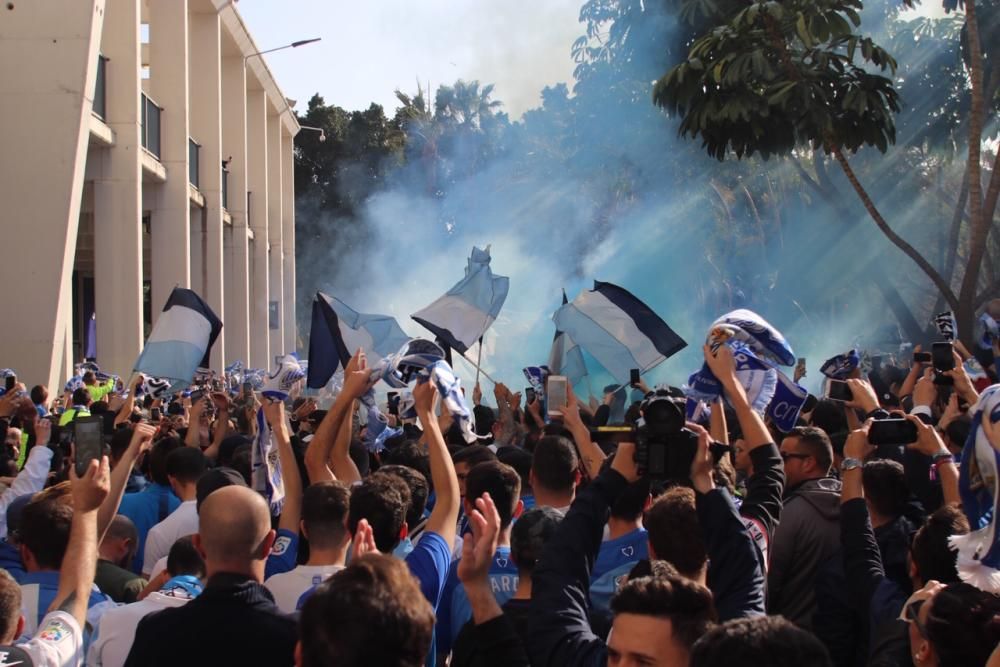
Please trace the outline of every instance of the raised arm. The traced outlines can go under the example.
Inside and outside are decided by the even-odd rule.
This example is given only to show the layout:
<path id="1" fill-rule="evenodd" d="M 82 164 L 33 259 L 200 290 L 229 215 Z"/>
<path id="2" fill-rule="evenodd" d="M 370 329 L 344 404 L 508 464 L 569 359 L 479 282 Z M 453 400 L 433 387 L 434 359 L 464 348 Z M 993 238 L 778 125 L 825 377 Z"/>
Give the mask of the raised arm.
<path id="1" fill-rule="evenodd" d="M 714 441 L 724 444 L 729 444 L 729 437 L 726 419 L 723 399 L 720 397 L 712 403 L 710 414 L 710 426 L 709 431 L 711 436 Z"/>
<path id="2" fill-rule="evenodd" d="M 354 400 L 364 394 L 369 385 L 369 373 L 367 369 L 367 363 L 363 350 L 359 349 L 346 367 L 343 386 L 333 405 L 319 426 L 305 453 L 305 461 L 311 482 L 338 479 L 329 465 L 331 454 L 348 412 L 353 408 Z M 348 462 L 350 457 L 346 455 Z"/>
<path id="3" fill-rule="evenodd" d="M 353 432 L 354 412 L 354 404 L 353 401 L 341 424 L 329 460 L 331 468 L 336 478 L 349 485 L 362 481 L 361 474 L 354 461 L 350 456 L 350 446 Z"/>
<path id="4" fill-rule="evenodd" d="M 722 344 L 714 354 L 707 344 L 703 349 L 706 362 L 712 372 L 722 385 L 725 394 L 735 411 L 740 427 L 749 450 L 773 443 L 762 417 L 753 410 L 747 398 L 746 393 L 736 376 L 735 363 L 731 348 Z"/>
<path id="5" fill-rule="evenodd" d="M 425 525 L 425 531 L 436 533 L 449 545 L 454 544 L 459 510 L 460 494 L 456 472 L 433 411 L 437 390 L 433 382 L 419 382 L 414 389 L 413 394 L 418 417 L 423 428 L 429 454 L 432 481 L 436 496 L 435 505 Z"/>
<path id="6" fill-rule="evenodd" d="M 206 397 L 193 402 L 189 411 L 188 422 L 188 429 L 185 438 L 185 445 L 191 447 L 196 447 L 200 449 L 201 441 L 201 428 L 200 430 L 201 417 L 204 412 L 209 399 Z"/>
<path id="7" fill-rule="evenodd" d="M 70 469 L 71 491 L 74 507 L 69 540 L 60 571 L 58 590 L 48 611 L 62 610 L 73 616 L 82 629 L 85 625 L 90 592 L 93 585 L 97 565 L 98 547 L 98 528 L 97 523 L 98 511 L 109 494 L 110 486 L 110 473 L 108 457 L 102 457 L 101 461 L 93 460 L 82 478 L 77 478 L 74 465 Z"/>
<path id="8" fill-rule="evenodd" d="M 134 378 L 128 394 L 122 405 L 118 410 L 114 422 L 114 427 L 127 422 L 130 418 L 134 409 L 136 391 L 143 381 L 143 376 L 140 374 Z"/>
<path id="9" fill-rule="evenodd" d="M 589 479 L 594 480 L 599 473 L 606 456 L 601 448 L 591 439 L 589 430 L 584 424 L 580 416 L 578 400 L 574 393 L 571 385 L 567 382 L 567 404 L 561 407 L 563 422 L 567 429 L 571 432 L 579 454 L 586 467 Z"/>
<path id="10" fill-rule="evenodd" d="M 908 444 L 906 448 L 915 450 L 931 458 L 931 465 L 935 467 L 937 475 L 940 480 L 943 499 L 944 504 L 960 504 L 961 501 L 958 488 L 959 471 L 953 456 L 944 444 L 935 428 L 925 423 L 916 416 L 910 415 L 906 418 L 915 424 L 918 435 L 917 442 Z"/>
<path id="11" fill-rule="evenodd" d="M 267 401 L 263 408 L 265 417 L 272 431 L 273 436 L 277 444 L 282 478 L 285 494 L 285 498 L 278 527 L 294 533 L 298 533 L 302 501 L 303 488 L 298 466 L 292 449 L 284 403 Z"/>
<path id="12" fill-rule="evenodd" d="M 208 448 L 205 449 L 203 453 L 209 459 L 213 461 L 217 459 L 219 450 L 222 442 L 229 434 L 230 428 L 230 404 L 229 397 L 225 394 L 221 392 L 214 392 L 211 398 L 215 405 L 217 417 L 215 423 L 212 441 Z"/>
<path id="13" fill-rule="evenodd" d="M 116 466 L 110 473 L 110 483 L 109 492 L 98 510 L 97 517 L 98 543 L 102 541 L 120 505 L 132 469 L 141 454 L 149 449 L 152 445 L 152 439 L 156 431 L 155 427 L 143 422 L 135 425 L 129 445 Z"/>

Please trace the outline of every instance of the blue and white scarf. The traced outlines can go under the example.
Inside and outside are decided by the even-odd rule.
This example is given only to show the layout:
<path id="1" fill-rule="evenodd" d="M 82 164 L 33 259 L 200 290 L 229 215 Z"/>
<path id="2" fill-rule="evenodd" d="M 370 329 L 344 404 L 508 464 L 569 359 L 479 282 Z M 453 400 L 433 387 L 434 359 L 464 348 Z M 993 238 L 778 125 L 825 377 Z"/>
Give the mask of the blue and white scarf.
<path id="1" fill-rule="evenodd" d="M 257 435 L 252 451 L 252 476 L 253 488 L 264 496 L 268 500 L 272 516 L 276 516 L 282 512 L 285 495 L 279 454 L 277 444 L 274 440 L 272 430 L 265 417 L 263 410 L 258 410 L 256 417 L 257 421 Z M 262 394 L 267 400 L 283 402 L 287 400 L 295 389 L 300 386 L 305 375 L 293 354 L 277 358 L 277 369 L 265 379 Z"/>
<path id="2" fill-rule="evenodd" d="M 468 444 L 477 441 L 471 412 L 462 393 L 460 380 L 445 360 L 439 360 L 428 367 L 429 380 L 433 382 L 453 418 L 458 422 L 464 439 Z M 423 381 L 423 373 L 418 381 Z"/>
<path id="3" fill-rule="evenodd" d="M 779 431 L 786 433 L 790 432 L 796 425 L 802 408 L 808 397 L 808 391 L 797 384 L 783 373 L 777 370 L 777 386 L 774 396 L 767 409 L 767 416 Z"/>
<path id="4" fill-rule="evenodd" d="M 823 375 L 829 378 L 843 381 L 849 378 L 852 372 L 858 368 L 861 363 L 861 359 L 856 349 L 852 349 L 847 352 L 833 357 L 824 362 L 820 370 Z"/>
<path id="5" fill-rule="evenodd" d="M 958 551 L 957 564 L 959 576 L 963 581 L 989 592 L 1000 595 L 1000 533 L 997 529 L 997 521 L 1000 510 L 1000 385 L 993 385 L 985 390 L 973 410 L 972 428 L 963 450 L 959 479 L 959 488 L 963 509 L 968 518 L 972 531 L 965 535 L 955 535 L 950 538 L 950 545 Z M 997 429 L 991 441 L 986 424 L 990 430 Z"/>
<path id="6" fill-rule="evenodd" d="M 987 313 L 983 313 L 979 318 L 978 322 L 980 331 L 979 338 L 979 347 L 985 350 L 992 350 L 993 341 L 1000 338 L 1000 324 L 992 317 Z"/>
<path id="7" fill-rule="evenodd" d="M 778 383 L 776 365 L 793 365 L 796 360 L 792 349 L 782 334 L 759 315 L 746 309 L 740 309 L 720 317 L 712 324 L 707 339 L 707 344 L 714 350 L 724 343 L 732 349 L 736 366 L 736 377 L 745 391 L 752 408 L 762 415 L 773 399 Z M 709 403 L 723 395 L 722 385 L 711 372 L 706 363 L 701 369 L 689 377 L 685 392 L 688 398 Z"/>
<path id="8" fill-rule="evenodd" d="M 544 399 L 546 392 L 547 380 L 550 374 L 549 366 L 543 365 L 541 366 L 530 366 L 523 369 L 523 373 L 530 387 L 534 389 L 540 400 Z"/>
<path id="9" fill-rule="evenodd" d="M 933 321 L 939 332 L 941 334 L 942 340 L 951 342 L 957 339 L 957 321 L 952 311 L 945 311 L 935 316 Z"/>

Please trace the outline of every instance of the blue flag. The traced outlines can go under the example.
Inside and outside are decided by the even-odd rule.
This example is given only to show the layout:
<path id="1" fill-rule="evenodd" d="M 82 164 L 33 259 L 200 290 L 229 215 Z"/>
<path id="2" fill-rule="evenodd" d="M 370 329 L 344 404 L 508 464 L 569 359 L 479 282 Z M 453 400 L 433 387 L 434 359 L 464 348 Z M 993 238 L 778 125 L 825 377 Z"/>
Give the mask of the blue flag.
<path id="1" fill-rule="evenodd" d="M 778 382 L 775 389 L 775 393 L 767 409 L 766 413 L 776 427 L 783 433 L 788 433 L 795 427 L 802 408 L 808 397 L 808 392 L 782 373 L 776 370 Z"/>
<path id="2" fill-rule="evenodd" d="M 506 299 L 509 288 L 508 277 L 494 275 L 490 267 L 491 258 L 488 247 L 484 250 L 473 248 L 465 273 L 465 277 L 454 286 L 444 295 L 423 309 L 415 313 L 411 317 L 434 334 L 443 344 L 464 354 L 485 332 L 495 321 Z"/>
<path id="3" fill-rule="evenodd" d="M 362 348 L 372 364 L 398 351 L 410 339 L 391 316 L 358 313 L 337 298 L 318 292 L 313 301 L 312 323 L 310 337 L 307 387 L 318 389 L 324 387 L 338 369 L 345 366 L 358 348 Z"/>
<path id="4" fill-rule="evenodd" d="M 146 375 L 170 380 L 176 388 L 190 385 L 199 366 L 208 366 L 211 348 L 222 329 L 222 322 L 211 309 L 194 291 L 178 287 L 173 290 L 166 304 L 134 366 L 134 370 Z"/>

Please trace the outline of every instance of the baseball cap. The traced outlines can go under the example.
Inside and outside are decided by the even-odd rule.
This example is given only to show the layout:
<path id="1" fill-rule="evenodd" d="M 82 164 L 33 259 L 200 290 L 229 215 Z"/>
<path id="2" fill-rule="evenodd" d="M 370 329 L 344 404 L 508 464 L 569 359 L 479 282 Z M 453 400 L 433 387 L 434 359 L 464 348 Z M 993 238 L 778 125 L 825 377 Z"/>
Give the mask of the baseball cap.
<path id="1" fill-rule="evenodd" d="M 227 486 L 234 485 L 246 487 L 247 485 L 243 477 L 237 470 L 226 467 L 221 467 L 210 470 L 200 477 L 196 486 L 196 508 L 199 509 L 204 500 L 213 492 Z"/>

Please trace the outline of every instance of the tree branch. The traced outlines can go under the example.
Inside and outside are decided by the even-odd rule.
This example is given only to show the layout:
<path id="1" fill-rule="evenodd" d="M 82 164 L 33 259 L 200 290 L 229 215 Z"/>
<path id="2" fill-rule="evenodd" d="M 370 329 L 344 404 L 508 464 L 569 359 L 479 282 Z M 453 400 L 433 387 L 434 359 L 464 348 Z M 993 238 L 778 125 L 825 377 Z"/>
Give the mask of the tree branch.
<path id="1" fill-rule="evenodd" d="M 882 216 L 854 172 L 839 146 L 829 146 L 830 151 L 838 162 L 871 217 L 878 227 L 888 239 L 914 261 L 939 289 L 953 309 L 958 310 L 958 300 L 950 287 L 932 265 L 911 245 L 891 228 Z"/>

